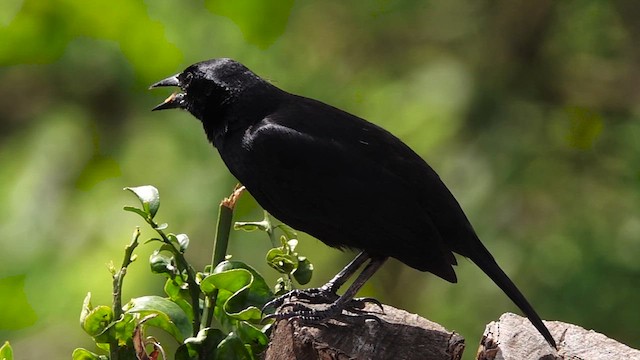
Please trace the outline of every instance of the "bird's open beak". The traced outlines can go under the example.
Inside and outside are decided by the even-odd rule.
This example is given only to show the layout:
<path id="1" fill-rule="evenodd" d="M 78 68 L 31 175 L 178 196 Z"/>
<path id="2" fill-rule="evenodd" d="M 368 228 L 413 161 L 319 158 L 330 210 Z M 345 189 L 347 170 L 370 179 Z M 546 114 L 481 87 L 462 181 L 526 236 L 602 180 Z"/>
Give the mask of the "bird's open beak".
<path id="1" fill-rule="evenodd" d="M 180 82 L 178 78 L 178 74 L 172 76 L 155 83 L 150 86 L 149 89 L 151 89 L 159 87 L 179 86 Z"/>
<path id="2" fill-rule="evenodd" d="M 176 108 L 180 108 L 184 107 L 185 101 L 185 94 L 177 92 L 171 95 L 162 103 L 153 108 L 152 111 L 170 109 Z M 151 85 L 148 89 L 151 89 L 159 87 L 180 86 L 180 82 L 178 78 L 178 75 L 174 75 Z"/>

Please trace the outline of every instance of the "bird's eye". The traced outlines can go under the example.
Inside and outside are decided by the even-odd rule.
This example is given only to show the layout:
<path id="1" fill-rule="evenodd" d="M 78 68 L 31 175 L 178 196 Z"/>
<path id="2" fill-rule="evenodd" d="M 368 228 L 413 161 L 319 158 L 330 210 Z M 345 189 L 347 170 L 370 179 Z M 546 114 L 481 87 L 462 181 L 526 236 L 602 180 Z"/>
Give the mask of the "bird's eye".
<path id="1" fill-rule="evenodd" d="M 193 74 L 191 73 L 186 73 L 183 80 L 182 81 L 182 85 L 183 89 L 189 87 L 193 78 Z"/>

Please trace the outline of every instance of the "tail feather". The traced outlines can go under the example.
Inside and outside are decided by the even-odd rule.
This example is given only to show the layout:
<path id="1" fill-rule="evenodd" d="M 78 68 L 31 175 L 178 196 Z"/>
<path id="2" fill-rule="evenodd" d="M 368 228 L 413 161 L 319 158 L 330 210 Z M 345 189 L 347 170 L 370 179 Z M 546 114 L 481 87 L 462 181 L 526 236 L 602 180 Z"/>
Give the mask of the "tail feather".
<path id="1" fill-rule="evenodd" d="M 556 343 L 549 331 L 533 308 L 516 286 L 499 266 L 488 250 L 481 245 L 483 251 L 479 251 L 469 258 L 483 271 L 483 272 L 491 278 L 494 282 L 524 313 L 533 325 L 553 348 L 557 349 Z"/>

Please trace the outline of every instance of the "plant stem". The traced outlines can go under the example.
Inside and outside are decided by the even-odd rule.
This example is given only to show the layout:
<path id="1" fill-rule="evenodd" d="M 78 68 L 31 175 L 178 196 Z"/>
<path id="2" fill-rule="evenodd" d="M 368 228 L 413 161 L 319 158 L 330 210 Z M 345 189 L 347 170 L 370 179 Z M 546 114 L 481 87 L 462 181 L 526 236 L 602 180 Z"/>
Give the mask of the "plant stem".
<path id="1" fill-rule="evenodd" d="M 230 232 L 232 226 L 233 208 L 228 207 L 224 202 L 220 204 L 216 228 L 216 235 L 214 241 L 214 249 L 212 257 L 211 266 L 212 270 L 220 263 L 224 260 L 227 252 Z"/>
<path id="2" fill-rule="evenodd" d="M 263 221 L 266 225 L 266 231 L 274 248 L 279 247 L 280 245 L 277 238 L 276 237 L 273 225 L 272 226 L 271 220 L 269 214 L 265 209 L 264 212 L 264 217 Z"/>
<path id="3" fill-rule="evenodd" d="M 192 325 L 193 331 L 193 335 L 196 336 L 200 328 L 201 321 L 200 314 L 200 288 L 196 281 L 196 270 L 188 263 L 183 254 L 179 249 L 177 249 L 164 232 L 164 231 L 158 228 L 158 224 L 151 218 L 147 218 L 147 221 L 160 236 L 163 242 L 169 246 L 176 260 L 176 264 L 180 272 L 187 272 L 187 277 L 186 281 L 188 285 L 188 290 L 190 294 L 193 311 L 193 320 Z"/>
<path id="4" fill-rule="evenodd" d="M 229 198 L 225 198 L 220 204 L 216 226 L 216 234 L 214 240 L 214 248 L 211 263 L 211 271 L 225 259 L 227 252 L 234 210 L 237 201 L 244 188 L 237 186 Z M 214 315 L 214 309 L 217 297 L 217 290 L 214 289 L 213 293 L 205 299 L 205 306 L 203 312 L 203 320 L 201 328 L 210 327 L 212 323 Z"/>
<path id="5" fill-rule="evenodd" d="M 121 298 L 122 292 L 123 281 L 127 271 L 127 267 L 135 260 L 133 253 L 134 249 L 139 245 L 138 241 L 140 234 L 139 228 L 136 228 L 132 236 L 132 240 L 130 244 L 126 246 L 124 258 L 121 266 L 118 271 L 113 273 L 113 293 L 112 310 L 114 314 L 114 320 L 117 321 L 122 315 L 122 302 Z M 118 360 L 119 356 L 118 348 L 118 344 L 116 340 L 111 342 L 109 347 L 110 351 L 110 360 Z"/>

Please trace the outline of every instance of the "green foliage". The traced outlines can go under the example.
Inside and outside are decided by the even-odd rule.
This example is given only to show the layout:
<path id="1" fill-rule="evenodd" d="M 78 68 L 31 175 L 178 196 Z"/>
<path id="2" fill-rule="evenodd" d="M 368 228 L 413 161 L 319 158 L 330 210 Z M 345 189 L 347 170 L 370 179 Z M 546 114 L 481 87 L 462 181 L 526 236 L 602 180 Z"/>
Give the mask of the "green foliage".
<path id="1" fill-rule="evenodd" d="M 0 294 L 11 294 L 11 296 L 0 296 L 0 310 L 3 314 L 0 318 L 0 329 L 19 329 L 27 327 L 35 323 L 37 316 L 29 303 L 24 289 L 25 283 L 25 275 L 17 275 L 0 278 Z"/>
<path id="2" fill-rule="evenodd" d="M 153 220 L 159 208 L 160 203 L 160 199 L 158 191 L 155 187 L 147 185 L 148 186 L 130 187 L 125 188 L 125 190 L 129 190 L 137 196 L 140 201 L 142 205 L 142 210 L 134 207 L 125 207 L 125 210 L 135 212 L 142 216 L 147 215 L 150 219 L 148 220 Z"/>
<path id="3" fill-rule="evenodd" d="M 171 335 L 180 346 L 176 349 L 175 359 L 256 359 L 267 346 L 270 325 L 261 325 L 262 315 L 261 308 L 275 296 L 264 278 L 252 267 L 239 260 L 226 260 L 210 264 L 201 272 L 196 272 L 184 257 L 189 245 L 189 237 L 185 234 L 164 233 L 167 224 L 157 224 L 154 219 L 160 206 L 159 191 L 154 186 L 127 187 L 141 202 L 141 208 L 126 206 L 125 210 L 140 215 L 159 236 L 150 239 L 146 243 L 161 245 L 149 257 L 151 273 L 167 276 L 164 288 L 166 297 L 151 295 L 134 298 L 121 306 L 122 283 L 129 265 L 137 259 L 133 253 L 139 244 L 140 231 L 135 229 L 131 242 L 125 249 L 124 261 L 119 269 L 112 265 L 108 267 L 113 277 L 113 306 L 92 306 L 90 293 L 85 297 L 80 317 L 81 327 L 95 342 L 99 349 L 109 352 L 109 356 L 100 355 L 78 347 L 73 353 L 73 359 L 112 359 L 155 358 L 164 351 L 163 346 L 153 339 L 144 337 L 145 329 L 151 326 L 160 329 Z M 272 226 L 268 216 L 265 212 L 265 219 L 252 229 L 263 229 L 273 238 L 273 229 L 282 229 L 282 247 L 268 251 L 276 250 L 300 260 L 290 267 L 273 267 L 280 272 L 309 281 L 312 265 L 303 257 L 294 252 L 297 241 L 293 230 L 283 225 Z M 212 259 L 224 259 L 227 250 L 233 210 L 243 188 L 236 188 L 231 197 L 223 201 L 220 206 L 216 243 Z M 304 276 L 295 276 L 295 270 L 303 267 Z M 247 223 L 241 223 L 236 228 L 251 228 Z M 267 261 L 282 264 L 282 260 L 273 260 L 268 256 Z M 214 321 L 220 328 L 211 327 Z"/>
<path id="4" fill-rule="evenodd" d="M 99 355 L 82 348 L 77 348 L 73 351 L 72 355 L 72 359 L 75 360 L 108 360 L 108 357 L 104 355 Z"/>
<path id="5" fill-rule="evenodd" d="M 0 360 L 13 360 L 13 351 L 8 341 L 4 341 L 6 342 L 0 347 Z"/>
<path id="6" fill-rule="evenodd" d="M 295 250 L 298 243 L 297 234 L 294 230 L 285 224 L 272 225 L 268 213 L 265 212 L 264 220 L 255 222 L 236 222 L 233 229 L 251 232 L 259 230 L 266 232 L 269 236 L 274 247 L 266 254 L 266 261 L 269 266 L 285 276 L 278 278 L 274 289 L 275 295 L 281 295 L 293 289 L 293 280 L 302 285 L 307 284 L 311 279 L 313 272 L 313 264 L 304 256 L 298 254 Z M 281 245 L 277 247 L 276 238 L 275 230 L 279 230 L 282 234 L 279 239 Z"/>
<path id="7" fill-rule="evenodd" d="M 132 299 L 124 307 L 125 314 L 129 313 L 138 314 L 143 317 L 153 314 L 155 316 L 147 321 L 145 325 L 161 328 L 174 337 L 176 341 L 181 342 L 191 334 L 191 329 L 190 320 L 185 312 L 174 302 L 169 299 L 157 296 L 146 296 Z"/>
<path id="8" fill-rule="evenodd" d="M 80 319 L 80 323 L 84 331 L 91 336 L 97 336 L 103 333 L 110 325 L 113 319 L 113 313 L 110 307 L 106 306 L 99 306 L 94 308 L 91 304 L 91 293 L 88 293 L 83 303 Z"/>
<path id="9" fill-rule="evenodd" d="M 295 0 L 278 0 L 274 1 L 248 0 L 225 1 L 223 0 L 206 0 L 205 4 L 210 11 L 215 14 L 227 17 L 233 21 L 241 30 L 247 42 L 254 44 L 264 49 L 273 44 L 282 34 L 286 28 L 294 1 Z"/>
<path id="10" fill-rule="evenodd" d="M 569 117 L 570 126 L 567 136 L 567 141 L 572 147 L 584 150 L 592 148 L 595 143 L 602 132 L 603 128 L 603 123 L 602 116 L 599 114 L 584 108 L 573 107 L 567 110 Z"/>

